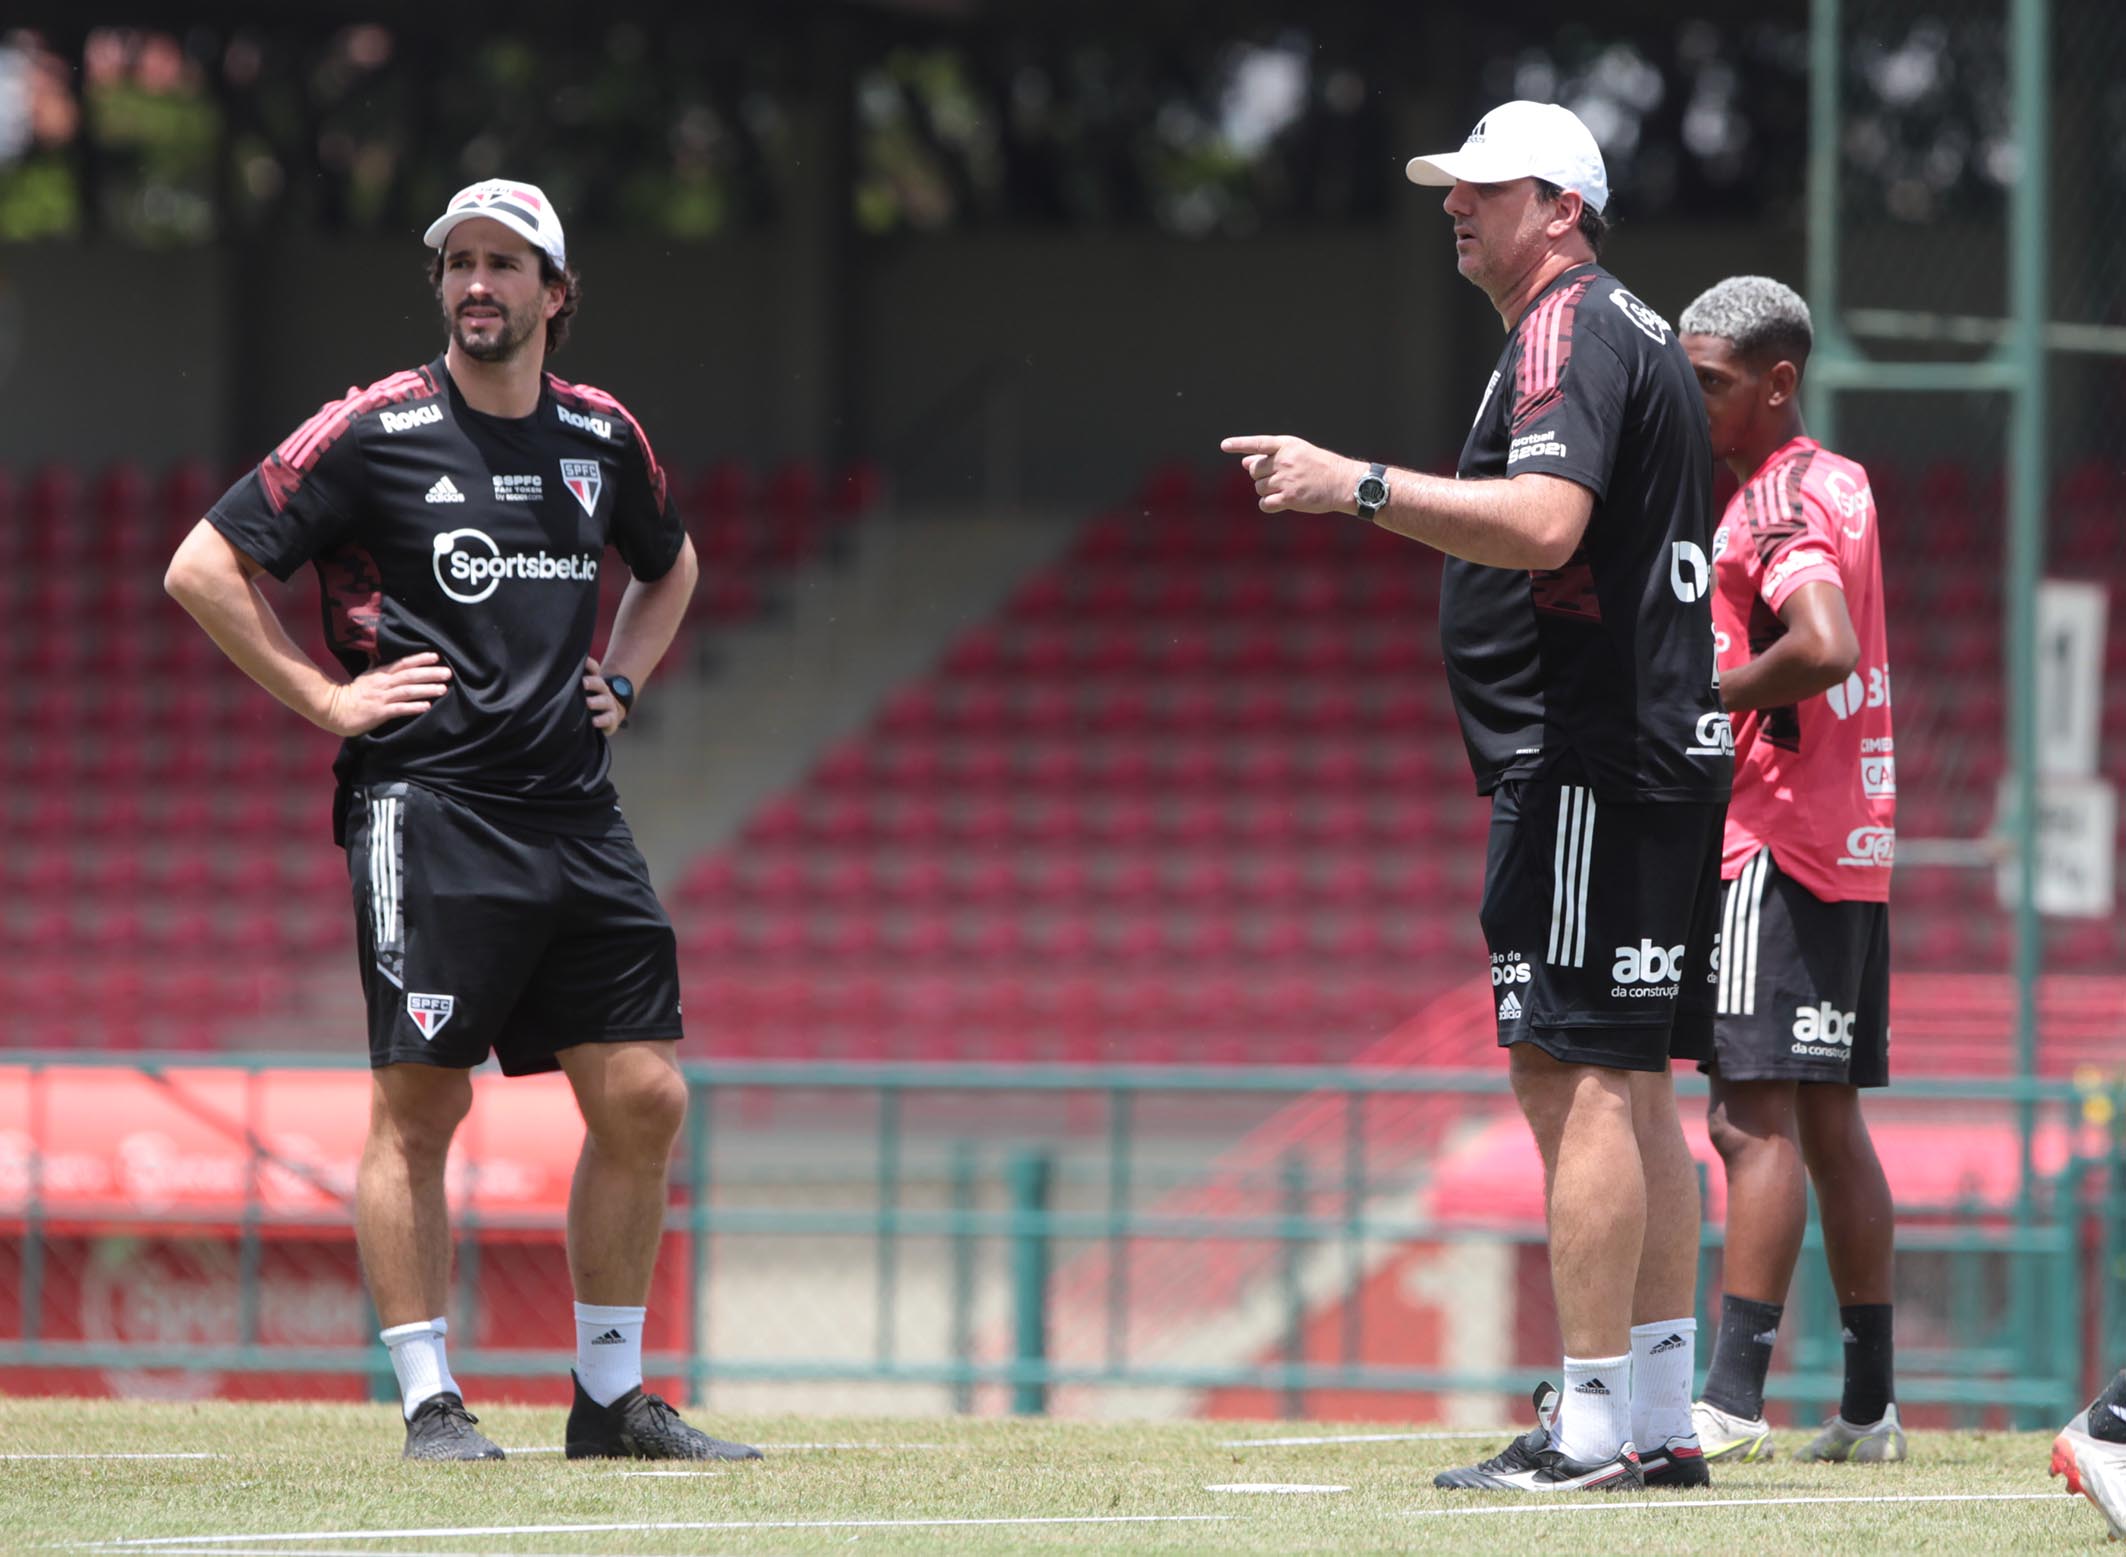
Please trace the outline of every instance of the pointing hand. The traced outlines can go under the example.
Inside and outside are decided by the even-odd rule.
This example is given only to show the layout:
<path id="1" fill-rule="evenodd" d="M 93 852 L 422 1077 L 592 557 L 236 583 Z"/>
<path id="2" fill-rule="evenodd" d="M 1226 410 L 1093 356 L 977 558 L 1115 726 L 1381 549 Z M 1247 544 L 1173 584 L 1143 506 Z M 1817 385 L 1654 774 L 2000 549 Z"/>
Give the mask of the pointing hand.
<path id="1" fill-rule="evenodd" d="M 1243 456 L 1242 463 L 1258 494 L 1258 507 L 1264 512 L 1357 513 L 1355 491 L 1368 466 L 1289 435 L 1252 435 L 1226 438 L 1220 445 L 1223 452 Z"/>

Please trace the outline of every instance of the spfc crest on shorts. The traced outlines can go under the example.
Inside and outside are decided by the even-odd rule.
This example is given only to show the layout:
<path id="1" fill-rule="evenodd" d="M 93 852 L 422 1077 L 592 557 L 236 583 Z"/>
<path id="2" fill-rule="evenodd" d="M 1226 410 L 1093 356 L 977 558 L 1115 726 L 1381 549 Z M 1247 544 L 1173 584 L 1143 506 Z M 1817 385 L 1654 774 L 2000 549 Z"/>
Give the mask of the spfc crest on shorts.
<path id="1" fill-rule="evenodd" d="M 587 515 L 593 515 L 602 489 L 602 470 L 599 462 L 592 460 L 564 459 L 559 462 L 564 484 L 580 503 Z"/>
<path id="2" fill-rule="evenodd" d="M 452 995 L 409 992 L 406 996 L 406 1007 L 409 1018 L 427 1039 L 433 1040 L 453 1015 L 455 1001 Z"/>

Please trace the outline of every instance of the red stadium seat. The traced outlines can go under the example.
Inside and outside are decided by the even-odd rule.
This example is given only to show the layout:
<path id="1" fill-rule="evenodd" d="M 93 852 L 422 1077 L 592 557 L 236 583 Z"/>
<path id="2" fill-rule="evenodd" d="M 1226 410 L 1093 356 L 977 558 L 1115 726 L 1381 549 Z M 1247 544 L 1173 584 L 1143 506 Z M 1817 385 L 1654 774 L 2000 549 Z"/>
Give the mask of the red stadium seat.
<path id="1" fill-rule="evenodd" d="M 840 471 L 825 494 L 828 514 L 843 524 L 872 512 L 882 506 L 885 500 L 885 478 L 880 466 L 870 462 L 857 462 Z"/>
<path id="2" fill-rule="evenodd" d="M 708 518 L 750 513 L 754 505 L 752 477 L 750 471 L 740 463 L 726 461 L 709 466 L 688 490 L 689 515 Z"/>
<path id="3" fill-rule="evenodd" d="M 44 465 L 34 472 L 21 494 L 19 511 L 25 532 L 25 555 L 40 568 L 73 571 L 86 550 L 86 527 L 81 521 L 81 483 L 74 469 L 60 465 Z"/>
<path id="4" fill-rule="evenodd" d="M 1171 462 L 1155 468 L 1143 481 L 1139 495 L 1140 501 L 1153 519 L 1192 520 L 1198 511 L 1200 496 L 1196 470 L 1181 462 Z"/>
<path id="5" fill-rule="evenodd" d="M 154 488 L 149 501 L 148 515 L 158 548 L 172 549 L 193 529 L 223 492 L 225 485 L 203 462 L 182 461 L 167 468 Z"/>
<path id="6" fill-rule="evenodd" d="M 62 961 L 40 961 L 6 970 L 0 995 L 4 995 L 11 1018 L 6 1030 L 19 1047 L 57 1047 L 55 1029 L 64 1023 L 69 1036 L 83 1008 L 84 988 L 71 967 Z"/>
<path id="7" fill-rule="evenodd" d="M 7 566 L 9 578 L 17 571 L 13 564 L 28 551 L 29 529 L 22 511 L 21 497 L 14 471 L 0 465 L 0 563 Z"/>
<path id="8" fill-rule="evenodd" d="M 85 927 L 81 943 L 83 950 L 123 969 L 135 963 L 150 941 L 145 917 L 137 903 L 118 902 L 107 906 L 91 927 Z"/>
<path id="9" fill-rule="evenodd" d="M 1032 869 L 1026 873 L 1026 891 L 1030 901 L 1045 905 L 1080 906 L 1093 895 L 1095 883 L 1084 859 L 1075 852 L 1066 854 L 1037 857 Z"/>
<path id="10" fill-rule="evenodd" d="M 223 943 L 222 923 L 214 912 L 196 911 L 181 911 L 169 917 L 153 933 L 153 943 L 157 953 L 178 962 L 194 966 L 214 966 L 219 960 L 217 954 Z"/>

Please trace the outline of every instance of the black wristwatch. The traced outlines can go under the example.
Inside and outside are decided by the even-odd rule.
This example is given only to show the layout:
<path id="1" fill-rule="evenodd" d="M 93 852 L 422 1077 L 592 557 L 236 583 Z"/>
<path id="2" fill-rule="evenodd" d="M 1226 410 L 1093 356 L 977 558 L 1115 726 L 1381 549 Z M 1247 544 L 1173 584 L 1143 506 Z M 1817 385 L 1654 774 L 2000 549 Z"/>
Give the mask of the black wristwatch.
<path id="1" fill-rule="evenodd" d="M 608 690 L 622 709 L 622 717 L 617 728 L 626 728 L 636 695 L 636 689 L 631 679 L 623 675 L 610 675 L 605 678 Z"/>
<path id="2" fill-rule="evenodd" d="M 1374 462 L 1355 487 L 1354 498 L 1358 516 L 1371 521 L 1389 500 L 1390 490 L 1385 478 L 1387 465 Z"/>

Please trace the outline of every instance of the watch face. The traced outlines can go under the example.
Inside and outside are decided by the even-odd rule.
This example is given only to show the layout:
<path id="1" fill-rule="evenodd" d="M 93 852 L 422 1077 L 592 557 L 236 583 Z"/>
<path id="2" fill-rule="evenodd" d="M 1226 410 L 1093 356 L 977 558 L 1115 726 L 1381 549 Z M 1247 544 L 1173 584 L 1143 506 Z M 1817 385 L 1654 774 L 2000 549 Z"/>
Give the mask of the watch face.
<path id="1" fill-rule="evenodd" d="M 1385 503 L 1389 494 L 1387 483 L 1382 479 L 1370 475 L 1360 480 L 1356 490 L 1356 500 L 1364 506 L 1378 507 Z"/>

